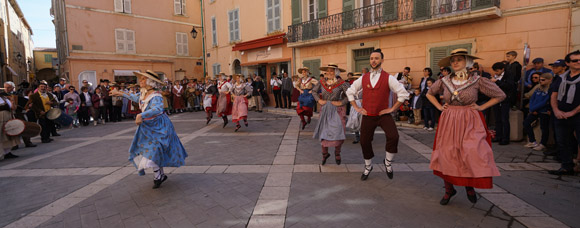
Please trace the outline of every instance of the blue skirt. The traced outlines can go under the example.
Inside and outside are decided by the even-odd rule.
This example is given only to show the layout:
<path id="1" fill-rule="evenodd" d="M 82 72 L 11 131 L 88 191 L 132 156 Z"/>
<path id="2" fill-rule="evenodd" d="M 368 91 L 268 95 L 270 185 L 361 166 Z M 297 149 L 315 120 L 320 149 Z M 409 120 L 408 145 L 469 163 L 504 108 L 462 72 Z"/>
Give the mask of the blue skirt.
<path id="1" fill-rule="evenodd" d="M 178 167 L 185 164 L 184 160 L 188 156 L 176 133 L 172 123 L 166 114 L 162 114 L 150 120 L 144 120 L 139 126 L 136 132 L 129 151 L 130 154 L 129 159 L 136 167 L 138 167 L 134 160 L 137 156 L 141 155 L 146 158 L 152 161 L 160 167 Z M 143 170 L 140 170 L 139 174 L 144 175 Z"/>
<path id="2" fill-rule="evenodd" d="M 312 90 L 306 89 L 302 90 L 305 91 L 299 96 L 298 100 L 301 107 L 308 107 L 313 108 L 316 103 L 316 102 L 313 96 L 308 92 Z"/>

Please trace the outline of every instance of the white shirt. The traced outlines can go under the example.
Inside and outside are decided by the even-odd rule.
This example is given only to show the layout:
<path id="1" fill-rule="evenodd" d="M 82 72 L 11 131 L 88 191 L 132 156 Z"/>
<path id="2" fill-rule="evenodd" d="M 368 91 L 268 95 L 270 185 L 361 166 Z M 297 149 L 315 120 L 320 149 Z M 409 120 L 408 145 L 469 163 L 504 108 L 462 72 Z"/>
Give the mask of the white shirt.
<path id="1" fill-rule="evenodd" d="M 419 100 L 420 96 L 421 95 L 415 95 L 413 100 L 412 107 L 413 109 L 417 109 L 416 105 L 418 100 Z"/>
<path id="2" fill-rule="evenodd" d="M 401 103 L 409 99 L 409 93 L 405 88 L 403 84 L 399 83 L 395 76 L 389 75 L 388 82 L 390 91 L 397 94 L 397 100 Z M 362 84 L 362 80 L 364 76 L 362 76 L 355 81 L 349 88 L 346 92 L 349 101 L 355 100 L 355 94 L 358 94 L 363 88 Z M 370 72 L 370 77 L 371 87 L 375 87 L 377 83 L 380 78 L 382 69 L 378 69 L 380 70 Z"/>
<path id="3" fill-rule="evenodd" d="M 505 72 L 506 71 L 502 72 L 502 74 L 498 76 L 499 75 L 494 75 L 494 78 L 501 81 L 502 77 L 503 78 Z"/>
<path id="4" fill-rule="evenodd" d="M 225 93 L 231 90 L 232 86 L 229 82 L 225 82 L 221 84 L 219 84 L 218 83 L 218 88 L 220 93 Z M 221 85 L 221 88 L 220 86 Z"/>
<path id="5" fill-rule="evenodd" d="M 276 86 L 281 87 L 282 82 L 280 82 L 282 81 L 276 78 L 272 78 L 271 81 L 271 85 L 272 87 Z"/>

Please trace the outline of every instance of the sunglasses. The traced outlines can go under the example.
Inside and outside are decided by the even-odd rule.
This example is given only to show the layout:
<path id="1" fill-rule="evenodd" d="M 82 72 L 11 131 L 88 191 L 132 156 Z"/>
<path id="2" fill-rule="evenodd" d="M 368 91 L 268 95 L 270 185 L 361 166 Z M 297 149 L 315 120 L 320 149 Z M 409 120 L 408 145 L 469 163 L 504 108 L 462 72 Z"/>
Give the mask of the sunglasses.
<path id="1" fill-rule="evenodd" d="M 570 60 L 570 62 L 575 63 L 576 63 L 580 61 L 580 59 L 572 59 L 574 60 Z"/>
<path id="2" fill-rule="evenodd" d="M 540 79 L 537 77 L 532 77 L 532 79 Z"/>
<path id="3" fill-rule="evenodd" d="M 547 79 L 540 79 L 540 81 L 547 81 Z"/>

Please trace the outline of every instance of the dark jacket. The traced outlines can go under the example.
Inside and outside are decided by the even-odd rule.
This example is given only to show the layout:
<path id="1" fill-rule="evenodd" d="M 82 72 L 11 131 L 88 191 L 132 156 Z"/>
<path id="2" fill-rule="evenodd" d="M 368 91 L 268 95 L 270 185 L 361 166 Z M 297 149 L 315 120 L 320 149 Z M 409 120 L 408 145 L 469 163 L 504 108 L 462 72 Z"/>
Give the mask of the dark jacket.
<path id="1" fill-rule="evenodd" d="M 409 107 L 414 108 L 412 107 L 416 107 L 416 109 L 422 109 L 424 100 L 422 94 L 417 95 L 419 97 L 417 101 L 416 106 L 413 106 L 413 102 L 416 95 L 413 93 L 409 98 Z"/>
<path id="2" fill-rule="evenodd" d="M 92 94 L 92 96 L 91 101 L 94 108 L 105 107 L 106 107 L 105 98 L 106 97 L 102 95 L 102 98 L 100 97 L 95 93 L 96 94 Z M 102 100 L 103 99 L 104 105 L 102 106 L 100 106 L 100 104 L 101 98 Z"/>
<path id="3" fill-rule="evenodd" d="M 509 102 L 511 106 L 512 105 L 515 104 L 517 97 L 517 86 L 516 82 L 517 80 L 515 79 L 513 74 L 509 74 L 505 71 L 504 75 L 501 80 L 498 80 L 495 82 L 506 95 L 506 99 L 503 101 Z"/>
<path id="4" fill-rule="evenodd" d="M 32 103 L 31 109 L 34 113 L 36 118 L 39 119 L 44 119 L 46 113 L 45 114 L 41 114 L 41 112 L 47 112 L 49 110 L 45 110 L 44 107 L 41 97 L 40 92 L 36 92 L 29 97 L 29 103 Z M 46 92 L 49 98 L 51 102 L 52 100 L 54 104 L 51 105 L 51 107 L 58 105 L 53 94 Z"/>
<path id="5" fill-rule="evenodd" d="M 253 90 L 252 95 L 254 96 L 258 96 L 263 94 L 264 90 L 264 85 L 263 81 L 254 81 L 252 84 Z M 261 91 L 259 92 L 258 93 L 258 88 Z"/>
<path id="6" fill-rule="evenodd" d="M 292 91 L 293 89 L 293 83 L 291 78 L 290 77 L 286 77 L 282 79 L 282 90 L 285 91 Z"/>
<path id="7" fill-rule="evenodd" d="M 422 108 L 427 108 L 425 107 L 431 108 L 435 108 L 435 106 L 430 102 L 426 96 L 427 92 L 428 94 L 429 89 L 425 89 L 421 92 L 422 102 Z M 439 100 L 439 96 L 435 96 L 436 99 Z"/>

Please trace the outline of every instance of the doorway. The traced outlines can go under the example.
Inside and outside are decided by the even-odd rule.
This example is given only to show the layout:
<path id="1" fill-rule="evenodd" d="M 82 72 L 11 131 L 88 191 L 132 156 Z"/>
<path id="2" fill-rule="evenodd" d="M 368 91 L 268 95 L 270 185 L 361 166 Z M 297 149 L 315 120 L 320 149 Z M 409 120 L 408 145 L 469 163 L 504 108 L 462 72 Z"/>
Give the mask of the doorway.
<path id="1" fill-rule="evenodd" d="M 373 48 L 367 48 L 363 49 L 353 50 L 353 53 L 355 65 L 355 72 L 362 72 L 362 69 L 366 67 L 368 68 L 369 66 L 369 61 L 371 52 L 372 54 Z"/>

